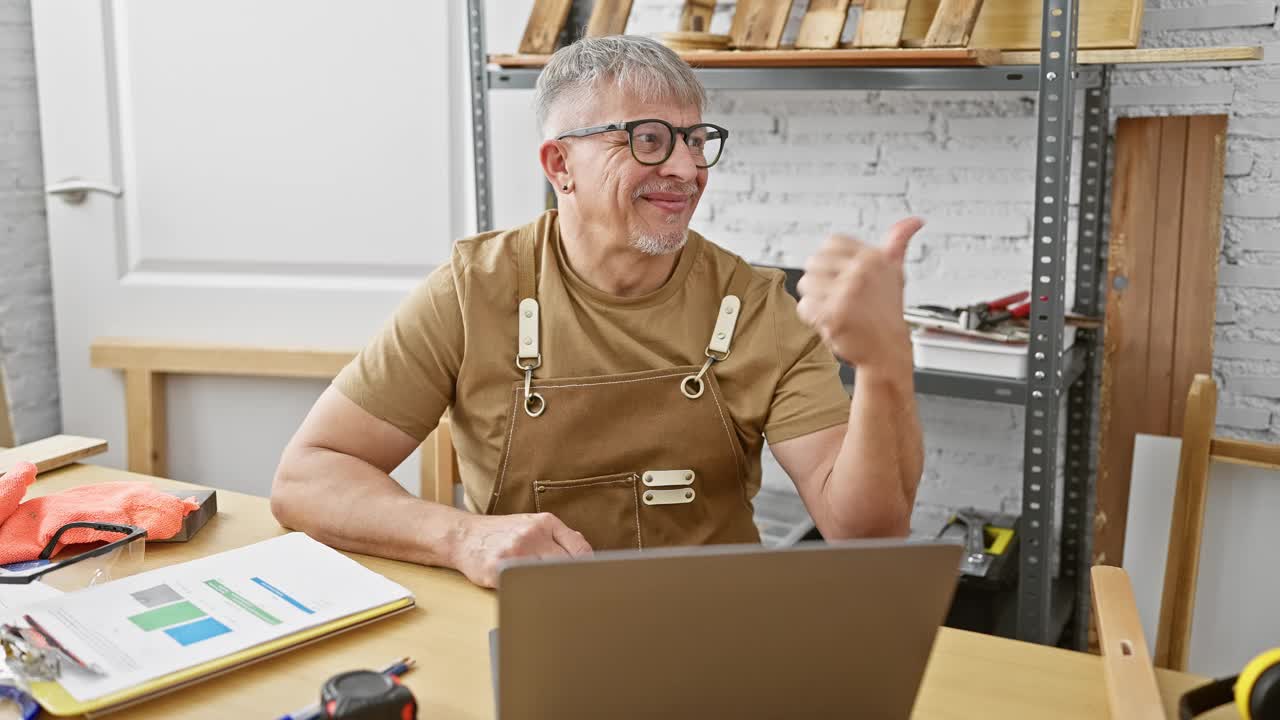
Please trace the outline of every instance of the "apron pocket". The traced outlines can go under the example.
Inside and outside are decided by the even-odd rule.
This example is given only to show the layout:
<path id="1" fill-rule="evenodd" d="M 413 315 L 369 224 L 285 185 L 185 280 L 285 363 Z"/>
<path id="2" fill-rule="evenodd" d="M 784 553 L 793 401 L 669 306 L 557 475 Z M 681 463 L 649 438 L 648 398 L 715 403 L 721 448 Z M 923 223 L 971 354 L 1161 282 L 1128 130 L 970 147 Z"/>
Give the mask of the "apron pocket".
<path id="1" fill-rule="evenodd" d="M 639 478 L 636 473 L 619 473 L 611 475 L 571 480 L 534 482 L 534 500 L 537 511 L 552 513 L 569 527 L 582 533 L 594 550 L 637 549 L 641 547 L 639 500 L 637 485 Z"/>

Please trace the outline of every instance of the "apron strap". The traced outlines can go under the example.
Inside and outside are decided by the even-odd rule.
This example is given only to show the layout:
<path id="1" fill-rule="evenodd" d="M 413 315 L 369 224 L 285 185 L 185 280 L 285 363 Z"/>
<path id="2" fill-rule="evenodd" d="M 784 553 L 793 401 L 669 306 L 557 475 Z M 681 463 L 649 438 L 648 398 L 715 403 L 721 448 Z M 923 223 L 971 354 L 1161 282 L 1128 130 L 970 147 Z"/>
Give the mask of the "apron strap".
<path id="1" fill-rule="evenodd" d="M 540 310 L 536 297 L 536 264 L 535 253 L 536 235 L 532 226 L 525 226 L 517 240 L 518 252 L 518 322 L 516 367 L 525 372 L 525 412 L 531 417 L 538 417 L 546 408 L 545 398 L 539 393 L 531 392 L 532 372 L 541 365 L 539 325 L 540 319 Z"/>
<path id="2" fill-rule="evenodd" d="M 683 378 L 681 382 L 681 392 L 690 399 L 695 399 L 701 396 L 704 390 L 703 378 L 714 362 L 726 360 L 730 353 L 732 339 L 741 310 L 741 298 L 744 297 L 751 278 L 751 268 L 747 263 L 739 258 L 729 285 L 729 293 L 723 297 L 705 354 L 707 359 L 697 373 Z"/>

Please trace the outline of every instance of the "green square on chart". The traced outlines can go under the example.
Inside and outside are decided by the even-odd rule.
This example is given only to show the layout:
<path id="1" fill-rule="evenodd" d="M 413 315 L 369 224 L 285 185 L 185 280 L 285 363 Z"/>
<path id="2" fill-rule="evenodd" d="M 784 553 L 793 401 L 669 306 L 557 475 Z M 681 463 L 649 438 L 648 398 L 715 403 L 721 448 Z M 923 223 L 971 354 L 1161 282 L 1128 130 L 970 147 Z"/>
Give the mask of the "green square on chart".
<path id="1" fill-rule="evenodd" d="M 152 631 L 203 617 L 207 614 L 188 600 L 177 603 L 160 607 L 129 617 L 130 621 L 144 631 Z"/>

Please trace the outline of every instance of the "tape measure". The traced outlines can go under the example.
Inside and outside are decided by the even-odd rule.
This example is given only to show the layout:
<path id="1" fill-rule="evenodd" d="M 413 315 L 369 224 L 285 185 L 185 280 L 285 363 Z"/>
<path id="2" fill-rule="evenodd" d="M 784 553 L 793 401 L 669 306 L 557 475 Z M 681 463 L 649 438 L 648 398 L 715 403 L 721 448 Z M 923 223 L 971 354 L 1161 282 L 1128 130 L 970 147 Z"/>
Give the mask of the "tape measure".
<path id="1" fill-rule="evenodd" d="M 1248 663 L 1239 675 L 1217 680 L 1184 694 L 1180 702 L 1180 720 L 1188 720 L 1209 710 L 1229 703 L 1234 699 L 1241 717 L 1245 720 L 1280 720 L 1280 647 L 1263 653 Z"/>
<path id="2" fill-rule="evenodd" d="M 416 700 L 409 689 L 400 684 L 400 678 L 369 670 L 358 670 L 338 674 L 326 681 L 321 690 L 321 701 L 324 717 L 333 720 L 415 720 L 417 716 Z"/>

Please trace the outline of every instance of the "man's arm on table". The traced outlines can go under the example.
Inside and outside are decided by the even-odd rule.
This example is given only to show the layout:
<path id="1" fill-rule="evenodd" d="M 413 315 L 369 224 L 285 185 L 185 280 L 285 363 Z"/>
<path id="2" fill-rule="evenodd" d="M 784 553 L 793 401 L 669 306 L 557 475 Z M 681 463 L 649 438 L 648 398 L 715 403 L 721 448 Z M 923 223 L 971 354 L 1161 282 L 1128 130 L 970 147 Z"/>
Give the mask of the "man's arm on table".
<path id="1" fill-rule="evenodd" d="M 478 584 L 493 588 L 501 562 L 512 557 L 577 555 L 591 551 L 584 538 L 549 514 L 497 516 L 475 515 L 452 507 L 422 500 L 407 492 L 388 474 L 420 444 L 415 438 L 368 412 L 331 386 L 323 393 L 285 449 L 273 482 L 271 502 L 272 512 L 283 526 L 304 531 L 321 542 L 341 549 L 423 564 L 457 568 Z"/>

